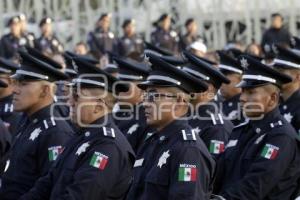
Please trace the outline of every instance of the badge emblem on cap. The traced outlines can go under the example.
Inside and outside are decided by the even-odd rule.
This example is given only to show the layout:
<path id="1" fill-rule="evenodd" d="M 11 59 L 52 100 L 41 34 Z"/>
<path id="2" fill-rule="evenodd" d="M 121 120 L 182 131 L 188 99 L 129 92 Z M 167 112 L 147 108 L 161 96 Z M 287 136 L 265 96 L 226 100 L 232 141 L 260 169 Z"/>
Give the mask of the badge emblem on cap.
<path id="1" fill-rule="evenodd" d="M 241 62 L 241 66 L 245 69 L 247 69 L 249 65 L 247 59 L 243 58 L 239 61 Z"/>

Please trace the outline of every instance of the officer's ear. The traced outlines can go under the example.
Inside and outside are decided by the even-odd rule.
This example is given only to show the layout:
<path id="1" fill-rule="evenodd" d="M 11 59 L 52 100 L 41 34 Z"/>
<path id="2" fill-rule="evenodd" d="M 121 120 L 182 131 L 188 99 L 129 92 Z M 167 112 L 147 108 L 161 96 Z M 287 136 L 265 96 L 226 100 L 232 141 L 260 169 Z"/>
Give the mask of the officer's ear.
<path id="1" fill-rule="evenodd" d="M 269 91 L 271 92 L 270 97 L 269 106 L 272 107 L 275 105 L 277 105 L 279 101 L 280 96 L 280 92 L 279 88 L 278 88 L 275 86 L 272 87 L 274 88 Z"/>

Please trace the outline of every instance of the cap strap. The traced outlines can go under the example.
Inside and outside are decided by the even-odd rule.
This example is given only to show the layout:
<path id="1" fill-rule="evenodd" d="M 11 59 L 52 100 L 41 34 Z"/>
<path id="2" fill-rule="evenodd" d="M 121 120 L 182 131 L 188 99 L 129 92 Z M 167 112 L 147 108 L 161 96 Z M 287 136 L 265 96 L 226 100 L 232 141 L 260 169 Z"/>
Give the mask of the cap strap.
<path id="1" fill-rule="evenodd" d="M 10 70 L 0 67 L 0 72 L 5 73 L 11 73 L 13 71 L 11 70 Z"/>
<path id="2" fill-rule="evenodd" d="M 243 75 L 242 78 L 243 79 L 257 80 L 261 81 L 265 81 L 273 83 L 276 83 L 276 80 L 272 78 L 260 75 Z"/>
<path id="3" fill-rule="evenodd" d="M 123 79 L 139 80 L 142 80 L 143 78 L 143 76 L 128 75 L 126 74 L 118 74 L 118 78 Z"/>
<path id="4" fill-rule="evenodd" d="M 201 78 L 205 80 L 209 80 L 210 78 L 210 77 L 203 75 L 205 74 L 199 73 L 199 72 L 194 70 L 187 67 L 183 67 L 183 70 L 192 74 Z"/>
<path id="5" fill-rule="evenodd" d="M 72 73 L 76 74 L 78 73 L 74 70 L 66 68 L 64 71 L 68 73 Z"/>
<path id="6" fill-rule="evenodd" d="M 147 80 L 151 81 L 152 80 L 156 80 L 167 81 L 173 83 L 177 85 L 181 85 L 181 82 L 177 80 L 166 76 L 156 75 L 152 75 L 148 76 Z"/>
<path id="7" fill-rule="evenodd" d="M 29 71 L 22 70 L 18 70 L 17 69 L 16 74 L 21 75 L 31 76 L 37 78 L 43 79 L 44 80 L 48 80 L 49 78 L 48 76 L 33 72 Z"/>
<path id="8" fill-rule="evenodd" d="M 76 83 L 82 83 L 91 84 L 99 86 L 105 87 L 105 84 L 101 82 L 96 81 L 88 79 L 83 79 L 77 78 L 79 79 L 73 79 L 73 81 L 71 82 Z"/>
<path id="9" fill-rule="evenodd" d="M 231 66 L 220 64 L 219 63 L 219 68 L 222 69 L 223 69 L 235 72 L 241 74 L 243 73 L 243 71 L 235 68 Z"/>
<path id="10" fill-rule="evenodd" d="M 300 69 L 300 65 L 297 64 L 292 62 L 280 59 L 274 59 L 274 64 L 281 64 L 296 68 Z"/>

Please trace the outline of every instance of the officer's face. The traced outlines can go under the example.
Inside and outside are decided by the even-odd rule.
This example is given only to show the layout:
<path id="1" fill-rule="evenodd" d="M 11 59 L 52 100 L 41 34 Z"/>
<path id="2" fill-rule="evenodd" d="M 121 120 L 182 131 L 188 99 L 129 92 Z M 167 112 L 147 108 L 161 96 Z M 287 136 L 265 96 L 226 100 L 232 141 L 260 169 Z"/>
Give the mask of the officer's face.
<path id="1" fill-rule="evenodd" d="M 132 23 L 128 24 L 124 29 L 124 32 L 125 34 L 130 36 L 134 34 L 135 32 L 135 27 L 134 23 Z"/>
<path id="2" fill-rule="evenodd" d="M 190 33 L 196 33 L 198 28 L 196 22 L 194 21 L 190 23 L 186 28 L 187 28 L 187 32 Z"/>
<path id="3" fill-rule="evenodd" d="M 13 35 L 18 35 L 16 36 L 20 35 L 21 31 L 21 26 L 20 22 L 14 22 L 16 23 L 12 23 L 10 27 L 10 30 Z"/>
<path id="4" fill-rule="evenodd" d="M 281 28 L 283 23 L 283 21 L 281 17 L 280 16 L 276 16 L 272 18 L 272 20 L 271 24 L 273 28 Z"/>
<path id="5" fill-rule="evenodd" d="M 17 111 L 28 112 L 34 108 L 44 96 L 44 93 L 43 86 L 40 81 L 16 81 L 13 92 L 13 101 L 14 109 Z"/>
<path id="6" fill-rule="evenodd" d="M 161 23 L 161 27 L 165 30 L 169 30 L 171 25 L 171 17 L 166 17 Z"/>
<path id="7" fill-rule="evenodd" d="M 110 26 L 110 21 L 111 21 L 109 16 L 104 17 L 101 21 L 100 19 L 99 23 L 101 28 L 105 30 L 108 30 Z"/>
<path id="8" fill-rule="evenodd" d="M 129 90 L 126 92 L 120 92 L 118 95 L 118 101 L 121 103 L 127 103 L 131 105 L 134 105 L 141 102 L 142 100 L 142 90 L 136 86 L 140 82 L 128 82 L 129 86 Z"/>
<path id="9" fill-rule="evenodd" d="M 85 89 L 75 88 L 72 93 L 72 96 L 69 101 L 71 108 L 70 114 L 73 121 L 75 123 L 82 127 L 86 126 L 91 123 L 98 117 L 98 113 L 103 111 L 105 108 L 104 104 L 102 104 L 101 97 L 104 97 L 106 93 L 104 90 L 100 89 Z"/>
<path id="10" fill-rule="evenodd" d="M 278 71 L 291 77 L 293 81 L 289 83 L 282 85 L 282 90 L 285 91 L 290 89 L 299 88 L 300 86 L 300 70 L 296 69 L 278 69 Z"/>
<path id="11" fill-rule="evenodd" d="M 50 23 L 45 23 L 45 24 L 41 26 L 41 31 L 43 35 L 50 35 L 52 32 L 52 24 Z"/>
<path id="12" fill-rule="evenodd" d="M 6 74 L 0 74 L 0 80 L 5 83 L 9 86 L 14 86 L 14 80 L 10 78 L 10 75 Z M 7 89 L 9 88 L 0 88 L 0 94 L 1 98 L 3 94 L 3 96 L 8 94 L 5 93 L 7 93 Z"/>
<path id="13" fill-rule="evenodd" d="M 241 75 L 232 73 L 225 76 L 230 80 L 230 82 L 229 84 L 225 84 L 223 83 L 220 89 L 221 95 L 226 99 L 228 99 L 241 92 L 241 89 L 236 87 L 236 86 L 241 80 Z"/>
<path id="14" fill-rule="evenodd" d="M 277 93 L 270 91 L 270 86 L 269 88 L 267 84 L 266 86 L 262 86 L 253 88 L 243 88 L 242 91 L 240 98 L 241 105 L 245 115 L 250 118 L 259 118 L 263 117 L 264 114 L 267 113 L 276 106 L 277 102 L 276 103 L 278 97 L 276 97 Z"/>
<path id="15" fill-rule="evenodd" d="M 148 87 L 144 95 L 143 105 L 145 108 L 145 113 L 147 120 L 147 124 L 154 127 L 160 129 L 158 128 L 163 127 L 172 121 L 177 117 L 175 111 L 176 113 L 176 108 L 175 106 L 177 101 L 177 96 L 173 93 L 167 88 L 160 88 Z"/>

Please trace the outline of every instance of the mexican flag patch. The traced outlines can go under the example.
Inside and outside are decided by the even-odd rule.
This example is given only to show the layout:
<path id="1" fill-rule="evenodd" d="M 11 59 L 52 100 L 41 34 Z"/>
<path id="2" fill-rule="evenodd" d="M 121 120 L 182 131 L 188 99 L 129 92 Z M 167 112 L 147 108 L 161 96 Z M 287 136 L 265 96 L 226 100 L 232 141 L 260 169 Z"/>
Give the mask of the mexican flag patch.
<path id="1" fill-rule="evenodd" d="M 261 156 L 265 158 L 270 159 L 272 160 L 276 158 L 278 154 L 279 148 L 275 146 L 270 144 L 266 144 L 261 153 Z"/>
<path id="2" fill-rule="evenodd" d="M 224 142 L 223 141 L 211 140 L 209 149 L 210 153 L 216 154 L 220 154 L 220 153 L 224 152 L 225 148 Z"/>
<path id="3" fill-rule="evenodd" d="M 48 149 L 48 153 L 49 161 L 55 161 L 57 159 L 58 155 L 62 153 L 63 149 L 63 147 L 61 146 L 54 146 L 49 148 Z"/>
<path id="4" fill-rule="evenodd" d="M 178 181 L 189 182 L 195 182 L 197 178 L 197 169 L 195 165 L 180 164 L 178 177 Z"/>
<path id="5" fill-rule="evenodd" d="M 90 161 L 90 166 L 92 166 L 101 170 L 104 170 L 107 164 L 108 160 L 108 156 L 105 155 L 100 153 L 101 152 L 94 152 L 94 153 Z"/>

